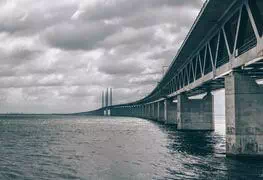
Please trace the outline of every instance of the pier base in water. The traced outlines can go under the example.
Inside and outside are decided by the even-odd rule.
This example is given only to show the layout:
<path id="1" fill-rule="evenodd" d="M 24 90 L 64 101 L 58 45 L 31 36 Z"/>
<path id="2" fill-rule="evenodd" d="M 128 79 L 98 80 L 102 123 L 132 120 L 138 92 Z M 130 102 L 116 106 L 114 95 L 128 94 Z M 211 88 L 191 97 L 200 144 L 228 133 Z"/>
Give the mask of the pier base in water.
<path id="1" fill-rule="evenodd" d="M 213 106 L 213 96 L 210 92 L 202 99 L 190 99 L 184 94 L 178 95 L 177 104 L 177 126 L 178 130 L 207 130 L 211 131 L 214 130 Z"/>
<path id="2" fill-rule="evenodd" d="M 250 157 L 263 156 L 263 88 L 256 83 L 253 79 L 238 72 L 233 72 L 225 78 L 226 116 L 226 152 L 227 156 Z"/>

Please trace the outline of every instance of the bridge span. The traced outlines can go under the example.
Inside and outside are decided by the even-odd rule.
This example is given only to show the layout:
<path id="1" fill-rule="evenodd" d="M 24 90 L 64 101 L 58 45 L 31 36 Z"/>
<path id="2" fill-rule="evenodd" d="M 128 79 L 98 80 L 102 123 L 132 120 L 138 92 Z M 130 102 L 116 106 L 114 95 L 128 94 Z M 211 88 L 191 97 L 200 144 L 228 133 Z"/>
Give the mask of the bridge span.
<path id="1" fill-rule="evenodd" d="M 259 84 L 263 76 L 263 0 L 209 0 L 204 5 L 186 38 L 166 73 L 160 82 L 149 95 L 137 101 L 129 103 L 105 107 L 88 113 L 96 115 L 129 116 L 151 119 L 169 124 L 177 125 L 178 130 L 214 130 L 213 97 L 211 92 L 225 87 L 226 138 L 226 152 L 227 156 L 263 156 L 263 86 Z M 204 93 L 204 97 L 200 99 L 193 99 L 190 97 Z"/>

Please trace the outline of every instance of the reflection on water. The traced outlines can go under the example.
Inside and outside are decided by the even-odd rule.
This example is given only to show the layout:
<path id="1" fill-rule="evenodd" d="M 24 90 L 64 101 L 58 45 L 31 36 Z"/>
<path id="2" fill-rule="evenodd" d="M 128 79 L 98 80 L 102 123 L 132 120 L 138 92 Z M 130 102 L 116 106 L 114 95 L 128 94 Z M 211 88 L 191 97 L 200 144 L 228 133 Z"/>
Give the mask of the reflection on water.
<path id="1" fill-rule="evenodd" d="M 2 117 L 0 120 L 0 179 L 94 179 L 108 179 L 112 180 L 125 179 L 218 179 L 258 179 L 263 178 L 263 163 L 250 161 L 239 161 L 225 158 L 225 151 L 224 122 L 219 120 L 216 124 L 216 132 L 179 132 L 175 128 L 162 125 L 146 120 L 134 118 L 108 117 L 88 117 L 58 116 L 31 116 L 29 117 Z"/>

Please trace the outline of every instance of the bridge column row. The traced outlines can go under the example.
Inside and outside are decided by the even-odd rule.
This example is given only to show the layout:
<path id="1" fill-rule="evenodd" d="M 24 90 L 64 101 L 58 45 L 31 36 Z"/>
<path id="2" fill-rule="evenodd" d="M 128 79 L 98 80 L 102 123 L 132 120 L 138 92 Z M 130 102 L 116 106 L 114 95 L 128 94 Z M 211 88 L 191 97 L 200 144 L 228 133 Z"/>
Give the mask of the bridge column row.
<path id="1" fill-rule="evenodd" d="M 213 97 L 211 93 L 209 93 L 202 99 L 197 99 L 191 100 L 184 94 L 179 95 L 177 98 L 177 103 L 173 102 L 173 99 L 168 99 L 148 104 L 128 107 L 116 108 L 110 110 L 105 108 L 104 115 L 121 116 L 141 117 L 154 120 L 159 121 L 166 124 L 177 125 L 179 130 L 214 130 L 213 111 Z"/>
<path id="2" fill-rule="evenodd" d="M 213 109 L 213 96 L 210 92 L 202 99 L 190 99 L 184 94 L 179 95 L 177 98 L 177 102 L 173 102 L 173 99 L 168 99 L 153 103 L 136 106 L 127 107 L 121 108 L 117 110 L 112 110 L 112 115 L 130 116 L 135 117 L 140 117 L 155 120 L 166 124 L 177 125 L 179 130 L 214 130 Z"/>
<path id="3" fill-rule="evenodd" d="M 232 72 L 225 77 L 226 126 L 226 152 L 227 156 L 263 156 L 263 89 L 262 85 L 258 85 L 255 80 L 239 72 Z M 156 120 L 168 124 L 177 124 L 178 130 L 214 130 L 213 106 L 214 102 L 213 96 L 210 91 L 201 99 L 190 99 L 184 94 L 177 95 L 177 102 L 175 103 L 172 99 L 168 99 L 148 104 L 115 110 L 112 110 L 112 115 L 119 115 L 139 117 Z"/>
<path id="4" fill-rule="evenodd" d="M 156 102 L 149 104 L 142 105 L 138 106 L 125 108 L 118 113 L 113 113 L 114 115 L 121 114 L 131 116 L 140 117 L 154 120 L 165 123 L 166 124 L 177 124 L 176 118 L 177 116 L 177 104 L 175 103 L 171 100 L 164 100 L 162 101 Z M 127 110 L 128 108 L 128 112 Z"/>

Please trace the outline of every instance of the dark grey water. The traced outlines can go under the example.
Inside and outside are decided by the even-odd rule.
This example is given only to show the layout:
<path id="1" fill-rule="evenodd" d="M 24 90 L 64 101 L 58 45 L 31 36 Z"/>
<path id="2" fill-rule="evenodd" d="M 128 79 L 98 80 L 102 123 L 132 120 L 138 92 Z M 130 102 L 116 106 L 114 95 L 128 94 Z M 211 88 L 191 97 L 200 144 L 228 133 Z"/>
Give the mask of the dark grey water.
<path id="1" fill-rule="evenodd" d="M 133 118 L 78 117 L 48 116 L 30 116 L 32 117 L 1 118 L 0 123 L 0 179 L 24 179 L 31 180 L 52 179 L 56 180 L 63 179 L 92 179 L 121 180 L 129 179 L 133 180 L 146 179 L 237 179 L 252 179 L 263 178 L 263 163 L 257 162 L 241 161 L 226 159 L 225 153 L 224 123 L 217 123 L 215 132 L 179 132 L 172 128 L 145 120 Z"/>

